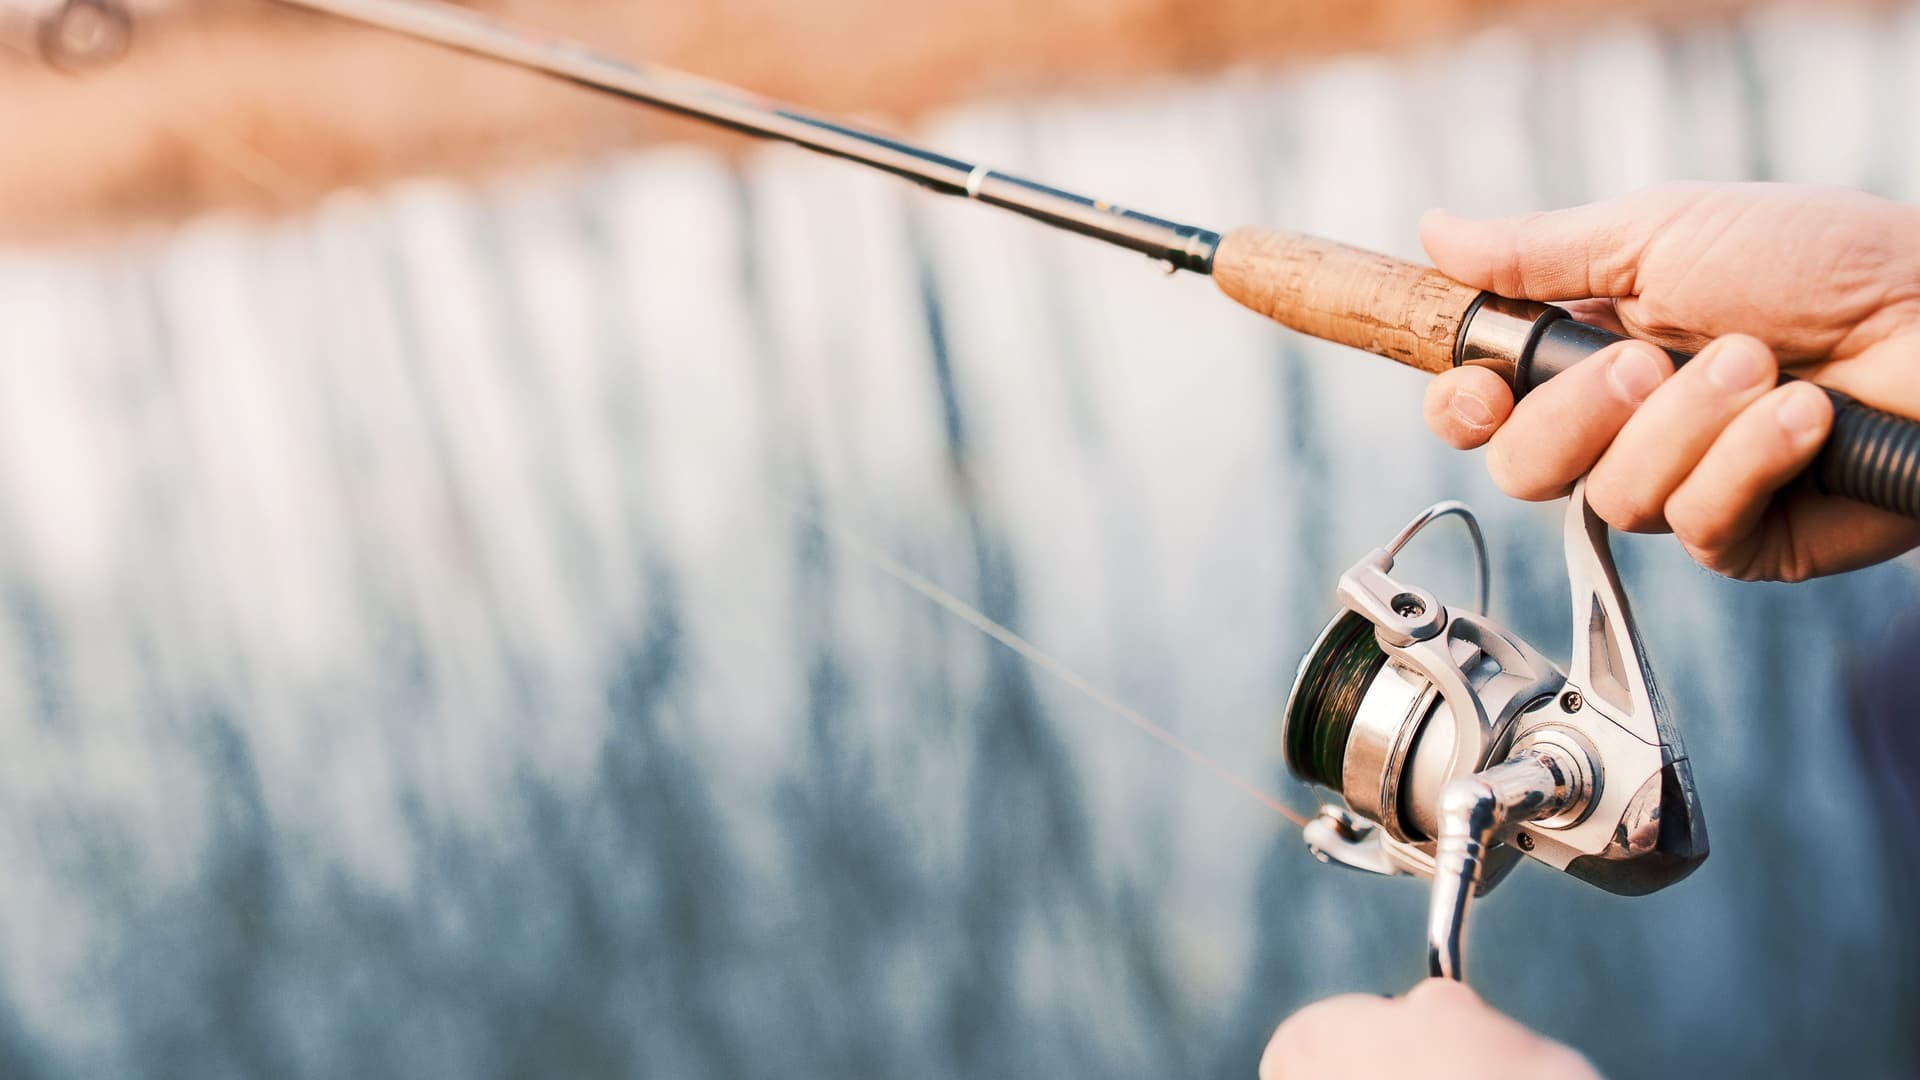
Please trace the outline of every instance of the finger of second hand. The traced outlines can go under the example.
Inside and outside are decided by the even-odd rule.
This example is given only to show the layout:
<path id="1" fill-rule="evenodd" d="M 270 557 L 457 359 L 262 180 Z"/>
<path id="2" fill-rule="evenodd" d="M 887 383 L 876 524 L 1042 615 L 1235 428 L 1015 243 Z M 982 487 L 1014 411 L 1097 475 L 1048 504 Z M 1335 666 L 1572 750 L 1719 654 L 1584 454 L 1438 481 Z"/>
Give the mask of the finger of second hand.
<path id="1" fill-rule="evenodd" d="M 1631 532 L 1667 532 L 1665 504 L 1739 412 L 1768 392 L 1778 376 L 1772 353 L 1758 340 L 1735 334 L 1715 340 L 1693 361 L 1656 390 L 1626 422 L 1593 469 L 1586 488 L 1589 502 L 1600 516 L 1615 528 Z"/>
<path id="2" fill-rule="evenodd" d="M 1725 427 L 1667 503 L 1666 515 L 1678 538 L 1704 567 L 1731 577 L 1796 579 L 1809 576 L 1811 568 L 1794 566 L 1790 553 L 1765 553 L 1764 517 L 1777 491 L 1803 472 L 1817 454 L 1832 424 L 1832 409 L 1822 390 L 1809 383 L 1795 382 L 1773 389 L 1747 407 Z"/>
<path id="3" fill-rule="evenodd" d="M 1363 994 L 1346 994 L 1323 1000 L 1300 1010 L 1281 1024 L 1270 1040 L 1259 1067 L 1260 1080 L 1290 1080 L 1295 1077 L 1351 1076 L 1376 1075 L 1386 1066 L 1379 1041 L 1366 1038 L 1367 1033 L 1392 1027 L 1399 1003 Z"/>
<path id="4" fill-rule="evenodd" d="M 1611 345 L 1527 394 L 1489 443 L 1488 467 L 1500 489 L 1515 497 L 1536 500 L 1558 497 L 1567 491 L 1575 479 L 1589 471 L 1633 413 L 1672 372 L 1671 360 L 1664 352 L 1643 342 L 1627 341 Z"/>

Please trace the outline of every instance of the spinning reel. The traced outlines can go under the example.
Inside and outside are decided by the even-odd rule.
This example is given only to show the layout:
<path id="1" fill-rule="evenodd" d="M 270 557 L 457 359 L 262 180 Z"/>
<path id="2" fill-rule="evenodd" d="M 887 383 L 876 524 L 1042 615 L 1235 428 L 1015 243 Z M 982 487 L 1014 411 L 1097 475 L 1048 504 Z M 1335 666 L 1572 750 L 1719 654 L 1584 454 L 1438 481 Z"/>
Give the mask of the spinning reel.
<path id="1" fill-rule="evenodd" d="M 1573 492 L 1566 512 L 1564 550 L 1572 589 L 1573 657 L 1565 672 L 1512 632 L 1487 619 L 1488 566 L 1484 540 L 1472 512 L 1461 503 L 1438 503 L 1341 576 L 1336 590 L 1341 607 L 1301 664 L 1288 702 L 1283 735 L 1287 763 L 1297 777 L 1340 794 L 1346 808 L 1323 805 L 1304 833 L 1316 858 L 1377 874 L 1430 877 L 1429 965 L 1432 975 L 1461 979 L 1470 900 L 1490 890 L 1525 855 L 1619 895 L 1644 895 L 1680 881 L 1707 857 L 1709 847 L 1684 748 L 1646 661 L 1609 548 L 1605 524 L 1587 507 L 1584 479 Z M 1467 522 L 1478 556 L 1480 611 L 1448 610 L 1427 590 L 1392 578 L 1396 555 L 1428 524 L 1450 514 Z"/>

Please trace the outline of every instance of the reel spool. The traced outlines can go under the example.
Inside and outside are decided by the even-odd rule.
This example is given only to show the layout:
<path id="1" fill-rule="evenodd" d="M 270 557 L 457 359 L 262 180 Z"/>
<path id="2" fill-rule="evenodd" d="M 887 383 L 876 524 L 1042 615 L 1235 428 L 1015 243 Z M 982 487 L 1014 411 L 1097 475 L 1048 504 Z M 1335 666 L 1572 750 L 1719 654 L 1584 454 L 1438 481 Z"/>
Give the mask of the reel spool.
<path id="1" fill-rule="evenodd" d="M 1584 480 L 1569 500 L 1564 541 L 1573 598 L 1573 657 L 1565 671 L 1487 615 L 1488 567 L 1483 536 L 1471 511 L 1461 503 L 1438 503 L 1340 577 L 1337 592 L 1341 607 L 1301 663 L 1286 709 L 1283 738 L 1287 766 L 1300 779 L 1340 795 L 1344 808 L 1324 803 L 1304 832 L 1309 848 L 1318 859 L 1389 876 L 1412 875 L 1432 879 L 1428 942 L 1431 974 L 1461 979 L 1470 899 L 1489 890 L 1525 855 L 1612 892 L 1635 896 L 1662 889 L 1688 875 L 1709 854 L 1705 829 L 1684 750 L 1644 656 L 1607 543 L 1606 527 L 1586 504 Z M 1462 517 L 1472 534 L 1479 570 L 1479 610 L 1449 610 L 1429 591 L 1392 578 L 1395 556 L 1428 524 L 1446 515 Z"/>

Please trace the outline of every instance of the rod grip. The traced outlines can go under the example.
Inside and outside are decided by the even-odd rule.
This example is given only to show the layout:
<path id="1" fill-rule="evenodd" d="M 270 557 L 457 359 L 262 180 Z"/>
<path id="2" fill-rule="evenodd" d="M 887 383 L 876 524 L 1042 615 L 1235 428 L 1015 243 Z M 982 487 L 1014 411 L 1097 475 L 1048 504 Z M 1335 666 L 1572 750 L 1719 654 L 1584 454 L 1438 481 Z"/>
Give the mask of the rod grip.
<path id="1" fill-rule="evenodd" d="M 1222 292 L 1244 306 L 1299 332 L 1367 351 L 1436 375 L 1455 366 L 1456 348 L 1480 292 L 1430 268 L 1312 236 L 1261 227 L 1241 227 L 1223 237 L 1215 254 L 1211 273 Z M 1817 489 L 1920 520 L 1920 421 L 1883 412 L 1829 389 L 1836 410 L 1833 431 L 1809 471 Z M 1513 374 L 1517 393 L 1523 393 L 1621 338 L 1610 332 L 1560 317 L 1536 330 Z"/>
<path id="2" fill-rule="evenodd" d="M 1850 498 L 1906 517 L 1920 519 L 1920 421 L 1879 410 L 1838 391 L 1826 389 L 1835 411 L 1830 434 L 1808 470 L 1815 488 L 1824 493 Z M 1516 390 L 1523 394 L 1598 351 L 1624 339 L 1620 334 L 1562 318 L 1546 328 L 1518 373 Z M 1670 351 L 1677 367 L 1692 357 Z"/>
<path id="3" fill-rule="evenodd" d="M 1358 348 L 1436 375 L 1452 367 L 1456 339 L 1479 291 L 1449 278 L 1433 269 L 1312 236 L 1267 228 L 1242 227 L 1222 238 L 1213 260 L 1212 276 L 1222 292 L 1242 305 L 1304 334 Z"/>

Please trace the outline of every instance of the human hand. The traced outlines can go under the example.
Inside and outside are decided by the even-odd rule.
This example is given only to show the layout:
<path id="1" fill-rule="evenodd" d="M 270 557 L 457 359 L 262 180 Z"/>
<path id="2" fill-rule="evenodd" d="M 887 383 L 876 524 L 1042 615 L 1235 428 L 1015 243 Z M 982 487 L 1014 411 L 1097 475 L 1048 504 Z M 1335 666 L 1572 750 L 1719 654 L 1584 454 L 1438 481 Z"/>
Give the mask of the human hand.
<path id="1" fill-rule="evenodd" d="M 1467 284 L 1519 299 L 1566 302 L 1578 318 L 1698 357 L 1676 373 L 1666 353 L 1638 341 L 1611 346 L 1531 392 L 1516 406 L 1509 388 L 1490 371 L 1467 367 L 1442 374 L 1429 388 L 1424 413 L 1433 430 L 1457 449 L 1488 446 L 1487 467 L 1500 489 L 1515 497 L 1537 500 L 1563 496 L 1583 473 L 1593 509 L 1612 526 L 1630 532 L 1672 532 L 1700 565 L 1733 578 L 1795 581 L 1876 563 L 1920 545 L 1920 522 L 1787 484 L 1813 460 L 1832 423 L 1831 403 L 1813 385 L 1774 385 L 1781 368 L 1895 414 L 1920 418 L 1920 209 L 1846 190 L 1780 184 L 1666 184 L 1614 200 L 1561 211 L 1479 223 L 1433 211 L 1421 222 L 1422 241 L 1439 270 Z"/>
<path id="2" fill-rule="evenodd" d="M 1598 1074 L 1578 1053 L 1534 1033 L 1484 1004 L 1468 987 L 1450 980 L 1428 979 L 1397 1000 L 1357 994 L 1329 998 L 1297 1012 L 1278 1028 L 1259 1065 L 1259 1080 L 1331 1080 L 1415 1075 L 1432 1080 L 1599 1080 Z"/>

